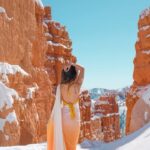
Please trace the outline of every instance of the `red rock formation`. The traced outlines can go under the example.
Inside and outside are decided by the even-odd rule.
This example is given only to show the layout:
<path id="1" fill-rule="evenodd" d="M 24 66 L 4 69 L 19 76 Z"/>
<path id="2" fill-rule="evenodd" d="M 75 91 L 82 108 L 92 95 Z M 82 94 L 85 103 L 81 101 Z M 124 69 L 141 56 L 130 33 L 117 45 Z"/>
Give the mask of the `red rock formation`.
<path id="1" fill-rule="evenodd" d="M 101 118 L 99 117 L 94 116 L 94 115 L 91 110 L 92 109 L 91 106 L 92 108 L 91 99 L 89 93 L 89 91 L 87 90 L 83 91 L 82 92 L 80 95 L 80 110 L 81 122 L 81 126 L 79 142 L 81 142 L 85 139 L 94 140 L 103 140 L 103 135 L 101 125 Z"/>
<path id="2" fill-rule="evenodd" d="M 146 9 L 141 13 L 138 24 L 138 30 L 139 28 L 138 35 L 138 39 L 135 45 L 136 51 L 136 55 L 134 61 L 134 75 L 133 73 L 134 82 L 127 97 L 127 99 L 126 101 L 128 110 L 127 113 L 127 117 L 126 124 L 127 122 L 126 129 L 126 133 L 128 134 L 140 128 L 146 123 L 149 121 L 150 121 L 150 107 L 147 99 L 149 98 L 149 95 L 147 94 L 149 90 L 150 78 L 149 79 L 150 73 L 150 26 L 150 9 Z"/>
<path id="3" fill-rule="evenodd" d="M 102 139 L 106 142 L 109 142 L 117 139 L 120 138 L 120 126 L 118 105 L 115 98 L 116 98 L 116 95 L 108 95 L 104 96 L 101 96 L 99 100 L 96 101 L 95 106 L 95 115 L 96 115 L 100 116 L 101 120 L 102 131 L 103 133 L 104 139 Z"/>
<path id="4" fill-rule="evenodd" d="M 102 130 L 102 121 L 101 117 L 96 115 L 92 115 L 91 120 L 91 136 L 92 134 L 91 140 L 98 140 L 103 141 L 104 139 L 104 134 Z"/>
<path id="5" fill-rule="evenodd" d="M 140 16 L 138 24 L 138 30 L 139 28 L 138 36 L 138 40 L 135 45 L 136 51 L 136 56 L 134 60 L 134 75 L 133 75 L 135 83 L 139 86 L 142 85 L 148 85 L 146 84 L 150 83 L 150 77 L 149 79 L 150 73 L 150 66 L 149 68 L 150 62 L 150 56 L 149 58 L 150 50 L 150 10 L 148 9 L 144 11 L 143 11 Z"/>
<path id="6" fill-rule="evenodd" d="M 81 127 L 80 138 L 79 142 L 83 141 L 86 137 L 86 139 L 95 140 L 99 140 L 107 142 L 109 142 L 117 139 L 120 138 L 120 121 L 118 109 L 118 105 L 116 102 L 116 95 L 109 95 L 101 97 L 97 100 L 95 104 L 94 113 L 91 112 L 91 100 L 88 91 L 83 91 L 81 94 L 80 98 L 80 102 L 81 120 Z"/>
<path id="7" fill-rule="evenodd" d="M 85 91 L 83 91 L 80 95 L 80 110 L 81 124 L 81 128 L 79 142 L 83 141 L 86 137 L 86 139 L 91 139 L 91 135 L 92 137 L 91 132 L 91 101 L 89 93 L 86 89 Z"/>
<path id="8" fill-rule="evenodd" d="M 45 67 L 51 78 L 51 80 L 53 84 L 57 84 L 60 80 L 60 77 L 61 67 L 64 62 L 68 60 L 70 60 L 74 62 L 76 62 L 76 58 L 71 54 L 72 49 L 71 47 L 72 43 L 64 26 L 60 25 L 60 23 L 52 21 L 50 13 L 51 11 L 50 7 L 46 7 L 45 10 L 44 23 L 43 21 L 45 35 L 47 42 L 48 48 L 46 52 L 46 58 Z M 59 76 L 57 76 L 58 74 Z"/>
<path id="9" fill-rule="evenodd" d="M 62 65 L 66 60 L 70 60 L 76 63 L 76 58 L 72 54 L 71 45 L 71 41 L 65 28 L 65 27 L 52 20 L 50 7 L 45 7 L 36 0 L 28 0 L 24 1 L 16 0 L 0 0 L 0 48 L 0 69 L 0 88 L 4 90 L 8 95 L 3 95 L 7 98 L 0 103 L 0 123 L 2 125 L 0 129 L 0 146 L 16 145 L 34 143 L 46 141 L 46 127 L 48 119 L 49 119 L 54 100 L 55 86 L 60 82 L 60 74 Z M 1 105 L 5 102 L 9 102 L 7 105 Z M 10 102 L 11 102 L 11 107 L 8 107 Z"/>

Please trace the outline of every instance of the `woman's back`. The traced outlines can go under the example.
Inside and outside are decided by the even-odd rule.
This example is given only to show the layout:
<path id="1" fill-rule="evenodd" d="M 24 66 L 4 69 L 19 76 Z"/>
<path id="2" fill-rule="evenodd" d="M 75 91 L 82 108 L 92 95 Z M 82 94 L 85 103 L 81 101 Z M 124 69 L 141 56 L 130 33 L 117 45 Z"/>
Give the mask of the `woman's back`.
<path id="1" fill-rule="evenodd" d="M 61 87 L 61 97 L 62 101 L 64 101 L 68 103 L 72 103 L 76 102 L 79 97 L 79 93 L 80 89 L 78 85 L 76 84 L 72 84 L 71 86 L 68 84 L 62 84 Z"/>

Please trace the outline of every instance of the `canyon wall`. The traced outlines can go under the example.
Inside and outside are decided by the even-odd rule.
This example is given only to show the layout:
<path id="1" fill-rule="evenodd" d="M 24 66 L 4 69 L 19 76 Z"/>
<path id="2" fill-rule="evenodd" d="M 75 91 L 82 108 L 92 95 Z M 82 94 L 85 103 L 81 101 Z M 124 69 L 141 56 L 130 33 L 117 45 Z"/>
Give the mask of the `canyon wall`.
<path id="1" fill-rule="evenodd" d="M 46 141 L 46 126 L 54 103 L 56 86 L 60 81 L 60 75 L 62 66 L 65 61 L 70 60 L 75 63 L 77 58 L 72 55 L 72 43 L 64 26 L 59 23 L 52 20 L 51 9 L 50 7 L 44 7 L 40 0 L 0 0 L 0 146 L 22 145 L 32 143 L 36 143 Z"/>
<path id="2" fill-rule="evenodd" d="M 132 133 L 134 131 L 142 127 L 148 122 L 150 121 L 150 73 L 150 10 L 149 8 L 145 10 L 140 14 L 140 15 L 138 23 L 138 39 L 135 44 L 136 54 L 134 61 L 134 72 L 133 74 L 134 82 L 130 89 L 129 94 L 128 92 L 127 99 L 126 103 L 127 105 L 127 109 L 126 130 L 126 134 Z"/>

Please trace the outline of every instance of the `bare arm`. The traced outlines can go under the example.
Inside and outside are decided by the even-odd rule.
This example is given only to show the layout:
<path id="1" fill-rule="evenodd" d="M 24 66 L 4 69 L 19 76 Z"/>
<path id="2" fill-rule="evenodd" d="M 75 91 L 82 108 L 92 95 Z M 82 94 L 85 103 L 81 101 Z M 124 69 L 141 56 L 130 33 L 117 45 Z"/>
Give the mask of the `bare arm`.
<path id="1" fill-rule="evenodd" d="M 83 84 L 84 74 L 84 68 L 82 66 L 75 64 L 75 65 L 77 72 L 77 76 L 75 80 L 75 83 L 81 86 L 82 82 Z"/>

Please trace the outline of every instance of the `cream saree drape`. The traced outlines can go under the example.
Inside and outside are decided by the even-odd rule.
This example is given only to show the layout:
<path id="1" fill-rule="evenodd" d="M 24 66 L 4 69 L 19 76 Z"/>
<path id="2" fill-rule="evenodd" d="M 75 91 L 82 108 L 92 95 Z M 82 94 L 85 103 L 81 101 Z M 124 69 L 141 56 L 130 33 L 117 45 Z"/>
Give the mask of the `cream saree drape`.
<path id="1" fill-rule="evenodd" d="M 56 97 L 54 106 L 49 120 L 47 126 L 47 150 L 66 150 L 64 142 L 63 134 L 62 123 L 62 117 L 61 110 L 62 106 L 61 104 L 60 89 L 60 85 L 58 85 L 57 88 L 56 93 Z"/>

